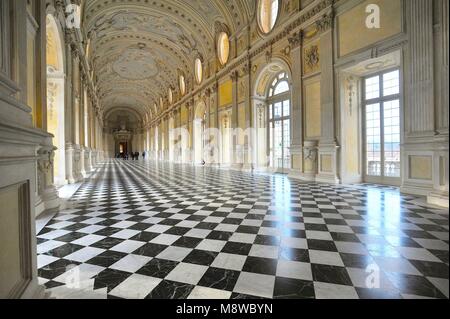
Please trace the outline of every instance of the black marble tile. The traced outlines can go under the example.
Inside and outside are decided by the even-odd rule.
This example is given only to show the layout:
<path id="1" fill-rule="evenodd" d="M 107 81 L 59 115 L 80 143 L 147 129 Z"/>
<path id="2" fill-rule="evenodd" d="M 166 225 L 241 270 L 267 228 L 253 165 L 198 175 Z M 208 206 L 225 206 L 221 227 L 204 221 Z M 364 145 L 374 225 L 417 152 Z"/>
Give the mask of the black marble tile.
<path id="1" fill-rule="evenodd" d="M 163 280 L 145 299 L 187 299 L 191 293 L 195 286 L 184 283 L 170 281 L 168 280 Z"/>
<path id="2" fill-rule="evenodd" d="M 282 260 L 293 261 L 309 263 L 310 261 L 309 255 L 309 251 L 306 249 L 300 249 L 284 247 L 280 247 L 279 254 L 279 259 Z"/>
<path id="3" fill-rule="evenodd" d="M 422 273 L 425 277 L 433 277 L 438 278 L 449 279 L 449 267 L 446 265 L 442 263 L 438 262 L 434 262 L 415 260 L 410 260 L 410 261 L 416 269 Z"/>
<path id="4" fill-rule="evenodd" d="M 388 300 L 397 299 L 403 299 L 400 293 L 396 290 L 387 290 L 372 288 L 365 288 L 355 287 L 355 289 L 360 299 L 390 299 Z"/>
<path id="5" fill-rule="evenodd" d="M 311 250 L 318 250 L 325 251 L 336 252 L 338 251 L 336 246 L 334 242 L 332 241 L 325 240 L 307 239 L 308 247 Z"/>
<path id="6" fill-rule="evenodd" d="M 131 273 L 129 273 L 117 270 L 107 268 L 94 277 L 94 288 L 95 290 L 99 289 L 106 288 L 108 293 L 124 281 L 129 277 L 131 276 Z"/>
<path id="7" fill-rule="evenodd" d="M 87 261 L 86 263 L 98 266 L 105 267 L 109 267 L 117 262 L 126 256 L 127 254 L 119 252 L 111 251 L 106 251 L 101 254 Z"/>
<path id="8" fill-rule="evenodd" d="M 187 248 L 194 248 L 198 246 L 203 240 L 199 238 L 187 237 L 181 237 L 172 245 L 175 246 Z"/>
<path id="9" fill-rule="evenodd" d="M 230 270 L 220 269 L 218 268 L 210 267 L 204 275 L 198 284 L 198 285 L 210 288 L 229 291 L 233 291 L 233 290 L 241 272 Z"/>
<path id="10" fill-rule="evenodd" d="M 88 235 L 89 234 L 74 232 L 64 235 L 53 240 L 57 241 L 69 243 L 75 241 Z"/>
<path id="11" fill-rule="evenodd" d="M 345 267 L 341 267 L 328 265 L 311 264 L 311 267 L 314 281 L 316 281 L 335 284 L 352 286 L 352 282 Z"/>
<path id="12" fill-rule="evenodd" d="M 169 246 L 157 244 L 152 243 L 148 243 L 134 251 L 133 254 L 138 255 L 150 257 L 156 257 Z"/>
<path id="13" fill-rule="evenodd" d="M 370 255 L 351 254 L 349 253 L 340 253 L 341 258 L 345 266 L 349 268 L 354 268 L 365 269 L 370 265 L 376 263 Z"/>
<path id="14" fill-rule="evenodd" d="M 94 233 L 95 235 L 106 236 L 108 237 L 113 235 L 123 230 L 124 229 L 109 227 L 107 227 Z M 121 221 L 116 221 L 116 223 L 120 222 Z"/>
<path id="15" fill-rule="evenodd" d="M 278 263 L 276 259 L 263 258 L 259 257 L 256 257 L 248 256 L 243 268 L 243 271 L 253 273 L 263 274 L 270 275 L 275 275 L 276 273 L 277 267 L 277 263 Z"/>
<path id="16" fill-rule="evenodd" d="M 154 233 L 142 231 L 138 234 L 132 237 L 131 240 L 146 242 L 148 242 L 161 235 L 158 233 Z"/>
<path id="17" fill-rule="evenodd" d="M 179 264 L 178 262 L 160 259 L 154 258 L 144 266 L 140 269 L 137 272 L 137 274 L 164 279 L 167 275 L 168 276 L 171 271 Z"/>
<path id="18" fill-rule="evenodd" d="M 222 252 L 227 253 L 241 255 L 248 255 L 252 247 L 252 245 L 251 244 L 247 244 L 234 242 L 227 242 L 222 250 Z"/>
<path id="19" fill-rule="evenodd" d="M 190 228 L 180 227 L 176 227 L 176 226 L 171 228 L 165 232 L 163 233 L 168 234 L 182 236 L 184 235 L 191 230 Z"/>
<path id="20" fill-rule="evenodd" d="M 70 270 L 74 267 L 79 265 L 81 263 L 62 259 L 60 259 L 56 261 L 39 269 L 38 270 L 38 276 L 47 279 L 53 279 L 65 273 Z"/>
<path id="21" fill-rule="evenodd" d="M 125 240 L 111 237 L 107 237 L 89 246 L 96 248 L 105 249 L 107 250 L 110 249 L 115 246 L 123 242 Z"/>
<path id="22" fill-rule="evenodd" d="M 84 246 L 68 243 L 56 248 L 49 251 L 43 254 L 47 255 L 60 258 L 63 258 L 79 250 L 84 248 Z"/>
<path id="23" fill-rule="evenodd" d="M 275 246 L 279 246 L 281 242 L 281 241 L 280 237 L 276 236 L 261 235 L 257 235 L 255 240 L 254 244 L 262 245 Z"/>
<path id="24" fill-rule="evenodd" d="M 202 265 L 206 266 L 210 266 L 213 262 L 217 256 L 218 254 L 217 252 L 207 251 L 194 249 L 183 261 L 183 262 L 188 263 Z"/>
<path id="25" fill-rule="evenodd" d="M 388 278 L 399 291 L 403 294 L 415 295 L 428 297 L 435 298 L 446 299 L 445 295 L 442 294 L 427 278 L 420 276 L 409 275 L 397 273 L 387 273 Z"/>
<path id="26" fill-rule="evenodd" d="M 278 277 L 275 280 L 274 294 L 273 295 L 274 299 L 311 299 L 315 298 L 314 285 L 312 281 L 307 281 L 295 279 Z"/>

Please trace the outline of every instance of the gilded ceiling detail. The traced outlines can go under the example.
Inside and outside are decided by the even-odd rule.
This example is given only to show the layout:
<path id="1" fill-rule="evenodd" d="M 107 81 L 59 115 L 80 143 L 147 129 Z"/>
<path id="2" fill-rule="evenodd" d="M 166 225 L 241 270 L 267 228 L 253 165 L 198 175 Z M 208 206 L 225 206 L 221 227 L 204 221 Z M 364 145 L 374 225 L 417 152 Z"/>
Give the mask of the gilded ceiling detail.
<path id="1" fill-rule="evenodd" d="M 161 111 L 161 97 L 166 104 L 168 88 L 172 88 L 175 98 L 180 95 L 178 83 L 180 74 L 184 74 L 188 88 L 192 85 L 194 77 L 194 60 L 200 56 L 204 62 L 215 58 L 215 32 L 214 27 L 218 21 L 228 27 L 231 34 L 239 31 L 247 25 L 254 11 L 254 1 L 244 0 L 87 0 L 83 16 L 83 32 L 90 41 L 90 63 L 93 69 L 101 107 L 105 110 L 118 107 L 129 107 L 138 112 L 144 119 L 147 114 L 154 116 Z M 157 109 L 151 110 L 156 103 Z"/>

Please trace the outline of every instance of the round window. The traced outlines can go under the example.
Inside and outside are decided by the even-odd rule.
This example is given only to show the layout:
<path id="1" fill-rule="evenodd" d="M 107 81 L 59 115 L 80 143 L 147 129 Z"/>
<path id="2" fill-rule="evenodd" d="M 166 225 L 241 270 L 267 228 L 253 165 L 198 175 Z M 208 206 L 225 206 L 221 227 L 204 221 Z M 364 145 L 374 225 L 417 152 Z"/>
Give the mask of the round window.
<path id="1" fill-rule="evenodd" d="M 229 55 L 230 51 L 230 45 L 228 33 L 222 32 L 219 34 L 218 41 L 218 49 L 217 47 L 218 54 L 218 58 L 221 64 L 224 65 L 228 62 Z"/>
<path id="2" fill-rule="evenodd" d="M 279 0 L 259 0 L 258 11 L 258 22 L 260 30 L 265 34 L 270 33 L 273 29 L 277 20 L 279 12 Z"/>

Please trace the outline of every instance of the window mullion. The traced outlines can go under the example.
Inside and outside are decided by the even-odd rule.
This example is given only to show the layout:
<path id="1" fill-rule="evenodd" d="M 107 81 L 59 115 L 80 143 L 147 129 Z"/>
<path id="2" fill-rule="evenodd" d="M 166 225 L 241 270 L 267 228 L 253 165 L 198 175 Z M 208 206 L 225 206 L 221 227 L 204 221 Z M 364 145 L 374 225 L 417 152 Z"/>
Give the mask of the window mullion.
<path id="1" fill-rule="evenodd" d="M 381 163 L 381 177 L 384 178 L 385 176 L 385 145 L 384 140 L 385 142 L 384 117 L 384 86 L 384 76 L 383 73 L 380 77 L 379 86 L 380 84 L 380 100 L 379 104 L 380 108 L 380 132 L 381 140 L 380 138 L 381 146 L 380 148 L 381 152 L 381 157 L 380 155 Z"/>

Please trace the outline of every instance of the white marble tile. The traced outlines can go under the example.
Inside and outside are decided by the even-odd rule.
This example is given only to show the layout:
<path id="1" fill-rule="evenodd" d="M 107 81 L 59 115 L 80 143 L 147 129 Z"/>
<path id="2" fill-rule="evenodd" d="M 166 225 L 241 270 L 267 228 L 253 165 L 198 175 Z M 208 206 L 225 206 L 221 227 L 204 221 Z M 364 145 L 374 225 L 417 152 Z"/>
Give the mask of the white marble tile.
<path id="1" fill-rule="evenodd" d="M 199 265 L 184 263 L 180 263 L 165 279 L 189 284 L 197 285 L 200 280 L 206 272 L 208 268 L 207 266 L 203 266 Z"/>
<path id="2" fill-rule="evenodd" d="M 118 297 L 126 298 L 131 299 L 144 299 L 152 290 L 158 286 L 162 279 L 145 276 L 137 274 L 133 274 L 110 292 L 110 296 L 111 295 Z"/>
<path id="3" fill-rule="evenodd" d="M 127 272 L 133 273 L 137 272 L 140 269 L 153 259 L 150 257 L 129 254 L 108 268 Z"/>
<path id="4" fill-rule="evenodd" d="M 268 298 L 272 298 L 274 289 L 275 281 L 275 277 L 266 275 L 244 272 L 242 272 L 239 277 L 237 282 L 234 288 L 234 292 L 248 295 Z"/>
<path id="5" fill-rule="evenodd" d="M 111 248 L 110 250 L 125 253 L 131 253 L 135 251 L 139 248 L 146 244 L 145 243 L 140 241 L 126 240 L 121 243 Z"/>

